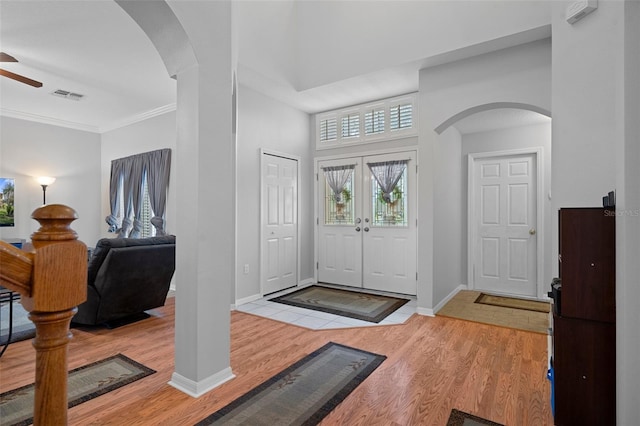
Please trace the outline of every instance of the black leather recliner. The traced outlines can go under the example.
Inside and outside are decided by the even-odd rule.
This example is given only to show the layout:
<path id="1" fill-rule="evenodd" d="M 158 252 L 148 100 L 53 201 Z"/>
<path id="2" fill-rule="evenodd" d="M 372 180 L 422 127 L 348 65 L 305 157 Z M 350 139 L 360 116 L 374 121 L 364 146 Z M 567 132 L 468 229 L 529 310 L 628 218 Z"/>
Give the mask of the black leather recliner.
<path id="1" fill-rule="evenodd" d="M 88 278 L 87 301 L 78 306 L 78 311 L 71 321 L 75 324 L 90 325 L 132 322 L 127 319 L 140 319 L 146 310 L 156 308 L 164 305 L 175 268 L 175 235 L 137 239 L 123 238 L 105 238 L 98 241 L 88 264 Z"/>

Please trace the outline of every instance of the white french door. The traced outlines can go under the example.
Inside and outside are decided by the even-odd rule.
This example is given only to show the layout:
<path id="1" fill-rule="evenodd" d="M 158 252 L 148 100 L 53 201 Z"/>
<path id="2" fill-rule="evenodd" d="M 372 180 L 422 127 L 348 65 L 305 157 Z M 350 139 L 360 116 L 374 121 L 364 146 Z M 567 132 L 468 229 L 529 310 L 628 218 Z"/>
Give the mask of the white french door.
<path id="1" fill-rule="evenodd" d="M 472 180 L 470 187 L 472 191 L 473 240 L 473 288 L 509 295 L 535 297 L 537 292 L 537 174 L 536 155 L 532 153 L 476 159 L 470 163 Z"/>
<path id="2" fill-rule="evenodd" d="M 326 160 L 318 163 L 318 281 L 406 294 L 416 295 L 416 233 L 417 229 L 416 202 L 416 152 L 406 152 L 371 156 L 345 158 L 337 160 Z M 396 180 L 383 181 L 390 170 L 394 170 Z M 335 185 L 338 180 L 343 185 Z"/>
<path id="3" fill-rule="evenodd" d="M 298 243 L 297 229 L 298 219 L 297 195 L 298 161 L 294 159 L 263 153 L 262 158 L 262 239 L 262 265 L 261 269 L 262 293 L 266 294 L 285 289 L 297 285 Z"/>

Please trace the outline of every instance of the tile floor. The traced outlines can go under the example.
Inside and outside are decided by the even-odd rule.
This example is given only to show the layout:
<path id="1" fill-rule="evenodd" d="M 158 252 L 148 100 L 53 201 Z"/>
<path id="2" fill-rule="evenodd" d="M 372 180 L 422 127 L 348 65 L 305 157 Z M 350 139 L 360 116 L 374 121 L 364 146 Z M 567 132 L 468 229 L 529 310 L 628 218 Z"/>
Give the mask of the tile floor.
<path id="1" fill-rule="evenodd" d="M 267 295 L 267 296 L 257 300 L 240 305 L 236 309 L 237 311 L 249 313 L 311 329 L 328 329 L 400 324 L 404 323 L 410 316 L 416 312 L 416 298 L 411 296 L 369 291 L 368 292 L 410 299 L 410 300 L 379 323 L 374 323 L 327 313 L 291 306 L 269 301 L 269 299 L 301 289 L 306 286 L 302 286 Z M 332 287 L 360 291 L 349 287 L 334 286 Z"/>

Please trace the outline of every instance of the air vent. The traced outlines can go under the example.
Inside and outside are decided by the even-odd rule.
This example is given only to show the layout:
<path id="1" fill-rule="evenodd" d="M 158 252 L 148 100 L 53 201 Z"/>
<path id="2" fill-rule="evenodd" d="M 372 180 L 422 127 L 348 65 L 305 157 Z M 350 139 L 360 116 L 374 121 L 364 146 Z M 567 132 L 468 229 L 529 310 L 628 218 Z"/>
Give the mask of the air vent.
<path id="1" fill-rule="evenodd" d="M 60 89 L 58 89 L 53 92 L 52 91 L 52 95 L 77 101 L 81 100 L 85 95 L 80 94 Z"/>

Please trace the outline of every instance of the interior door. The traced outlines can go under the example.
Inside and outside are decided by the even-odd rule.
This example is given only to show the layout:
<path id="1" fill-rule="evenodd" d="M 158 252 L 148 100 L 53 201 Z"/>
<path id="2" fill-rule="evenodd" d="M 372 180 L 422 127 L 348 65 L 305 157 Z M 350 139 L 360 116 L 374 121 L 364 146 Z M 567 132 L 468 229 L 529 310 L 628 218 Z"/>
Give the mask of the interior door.
<path id="1" fill-rule="evenodd" d="M 297 191 L 298 160 L 267 154 L 262 154 L 262 201 L 263 215 L 262 238 L 262 288 L 263 294 L 267 294 L 297 285 L 298 244 L 297 227 L 298 220 Z"/>
<path id="2" fill-rule="evenodd" d="M 318 166 L 318 281 L 384 291 L 416 295 L 416 234 L 417 228 L 415 152 L 409 152 L 321 161 Z M 390 162 L 400 163 L 397 182 L 390 182 L 386 200 L 380 184 L 374 177 L 373 169 L 385 173 L 380 169 Z"/>
<path id="3" fill-rule="evenodd" d="M 537 240 L 536 236 L 537 214 L 536 164 L 534 153 L 510 156 L 476 159 L 473 168 L 475 227 L 474 246 L 474 288 L 510 295 L 535 297 L 537 293 Z"/>
<path id="4" fill-rule="evenodd" d="M 417 290 L 416 263 L 417 230 L 416 203 L 416 165 L 414 152 L 363 157 L 363 168 L 365 191 L 363 214 L 363 288 L 415 295 Z M 397 176 L 397 183 L 389 187 L 390 192 L 385 198 L 384 191 L 384 179 L 374 178 L 375 173 L 391 181 Z"/>
<path id="5" fill-rule="evenodd" d="M 361 199 L 362 195 L 361 170 L 362 161 L 359 157 L 320 162 L 317 173 L 319 202 L 318 223 L 318 278 L 320 282 L 362 287 L 362 252 Z M 329 182 L 335 178 L 335 183 Z M 335 189 L 331 187 L 332 183 Z"/>

